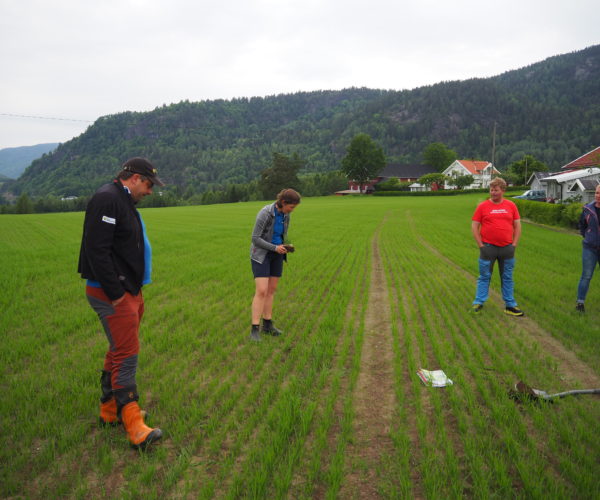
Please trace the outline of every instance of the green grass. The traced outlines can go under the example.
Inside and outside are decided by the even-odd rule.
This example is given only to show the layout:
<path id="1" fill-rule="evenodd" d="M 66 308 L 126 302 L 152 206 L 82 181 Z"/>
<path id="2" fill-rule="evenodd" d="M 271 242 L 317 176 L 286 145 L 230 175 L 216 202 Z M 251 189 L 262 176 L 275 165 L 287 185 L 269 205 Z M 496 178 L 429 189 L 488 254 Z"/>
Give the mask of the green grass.
<path id="1" fill-rule="evenodd" d="M 83 213 L 0 216 L 0 282 L 1 388 L 0 493 L 3 497 L 52 497 L 335 498 L 348 489 L 348 470 L 374 468 L 382 497 L 458 498 L 462 497 L 593 498 L 600 489 L 598 470 L 600 411 L 597 397 L 569 398 L 550 405 L 516 404 L 506 396 L 509 386 L 520 379 L 549 392 L 581 387 L 581 378 L 566 369 L 565 352 L 551 352 L 541 338 L 558 341 L 598 378 L 600 362 L 600 277 L 592 281 L 584 316 L 574 313 L 574 299 L 580 272 L 580 236 L 525 223 L 515 271 L 516 297 L 527 318 L 508 318 L 502 311 L 497 273 L 490 286 L 495 293 L 478 317 L 467 314 L 474 295 L 478 253 L 470 232 L 470 218 L 483 193 L 451 197 L 329 198 L 305 199 L 293 215 L 290 236 L 297 249 L 287 262 L 276 298 L 274 320 L 287 334 L 255 345 L 247 340 L 253 284 L 249 263 L 249 237 L 260 203 L 150 209 L 142 211 L 153 247 L 154 283 L 144 289 L 146 310 L 142 326 L 138 381 L 142 406 L 150 412 L 150 424 L 162 427 L 165 440 L 146 456 L 129 449 L 123 430 L 96 428 L 100 372 L 106 344 L 100 323 L 85 299 L 83 284 L 76 273 Z M 390 436 L 394 448 L 373 465 L 351 455 L 356 435 L 355 394 L 360 365 L 375 237 L 385 272 L 392 333 L 395 406 Z M 419 368 L 443 368 L 456 384 L 439 390 L 422 387 L 414 372 Z"/>

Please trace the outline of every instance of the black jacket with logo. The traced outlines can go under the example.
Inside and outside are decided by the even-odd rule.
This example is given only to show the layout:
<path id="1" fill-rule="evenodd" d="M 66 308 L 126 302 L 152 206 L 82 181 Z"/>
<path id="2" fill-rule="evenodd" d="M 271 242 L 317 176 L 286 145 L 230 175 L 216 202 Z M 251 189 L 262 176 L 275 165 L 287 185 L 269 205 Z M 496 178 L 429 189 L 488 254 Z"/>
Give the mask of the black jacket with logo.
<path id="1" fill-rule="evenodd" d="M 138 294 L 142 284 L 144 273 L 144 245 L 142 225 L 131 196 L 124 188 L 121 182 L 117 179 L 99 188 L 88 203 L 85 216 L 78 268 L 82 278 L 98 281 L 109 299 L 116 300 L 127 291 L 134 295 Z"/>

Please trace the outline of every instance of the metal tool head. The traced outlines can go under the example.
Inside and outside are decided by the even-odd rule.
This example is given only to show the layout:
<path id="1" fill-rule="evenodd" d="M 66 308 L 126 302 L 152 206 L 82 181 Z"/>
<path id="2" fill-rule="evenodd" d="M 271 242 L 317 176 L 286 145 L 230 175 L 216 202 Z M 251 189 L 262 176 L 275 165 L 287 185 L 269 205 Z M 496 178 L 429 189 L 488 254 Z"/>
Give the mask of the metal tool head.
<path id="1" fill-rule="evenodd" d="M 509 392 L 510 397 L 518 401 L 537 401 L 541 400 L 548 401 L 552 401 L 549 394 L 545 391 L 535 389 L 531 387 L 523 381 L 518 381 L 514 386 Z"/>

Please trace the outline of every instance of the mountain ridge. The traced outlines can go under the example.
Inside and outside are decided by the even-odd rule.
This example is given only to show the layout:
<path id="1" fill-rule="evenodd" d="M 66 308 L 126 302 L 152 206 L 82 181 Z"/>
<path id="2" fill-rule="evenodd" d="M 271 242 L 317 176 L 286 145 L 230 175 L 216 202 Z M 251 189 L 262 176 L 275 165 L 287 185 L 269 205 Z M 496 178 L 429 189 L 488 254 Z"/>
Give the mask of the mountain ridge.
<path id="1" fill-rule="evenodd" d="M 301 92 L 271 96 L 193 102 L 183 101 L 146 112 L 126 112 L 99 118 L 85 133 L 61 145 L 53 152 L 34 162 L 11 187 L 16 193 L 71 195 L 88 194 L 112 176 L 124 160 L 132 156 L 145 156 L 152 160 L 172 189 L 201 192 L 230 183 L 242 183 L 257 178 L 261 170 L 269 166 L 273 151 L 288 154 L 296 152 L 306 160 L 305 172 L 325 172 L 337 169 L 351 138 L 358 133 L 367 133 L 382 146 L 390 162 L 418 163 L 427 144 L 440 141 L 457 151 L 460 157 L 491 160 L 492 132 L 496 123 L 496 163 L 500 169 L 530 153 L 554 169 L 600 144 L 600 44 L 575 52 L 551 57 L 536 63 L 492 77 L 445 82 L 402 91 L 358 88 Z"/>
<path id="2" fill-rule="evenodd" d="M 48 153 L 57 147 L 60 143 L 43 143 L 29 146 L 12 147 L 0 149 L 0 175 L 10 179 L 17 179 L 32 162 L 44 154 Z"/>

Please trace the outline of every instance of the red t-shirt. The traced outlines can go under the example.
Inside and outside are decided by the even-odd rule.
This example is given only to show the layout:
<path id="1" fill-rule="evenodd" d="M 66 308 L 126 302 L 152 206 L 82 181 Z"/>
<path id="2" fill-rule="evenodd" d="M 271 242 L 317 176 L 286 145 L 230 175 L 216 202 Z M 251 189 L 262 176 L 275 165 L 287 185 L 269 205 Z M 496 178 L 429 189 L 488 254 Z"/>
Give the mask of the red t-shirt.
<path id="1" fill-rule="evenodd" d="M 478 205 L 471 220 L 481 223 L 480 233 L 483 242 L 498 246 L 505 246 L 513 243 L 514 221 L 520 219 L 520 217 L 517 206 L 511 201 L 503 199 L 502 203 L 496 204 L 489 200 L 484 201 Z"/>

